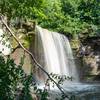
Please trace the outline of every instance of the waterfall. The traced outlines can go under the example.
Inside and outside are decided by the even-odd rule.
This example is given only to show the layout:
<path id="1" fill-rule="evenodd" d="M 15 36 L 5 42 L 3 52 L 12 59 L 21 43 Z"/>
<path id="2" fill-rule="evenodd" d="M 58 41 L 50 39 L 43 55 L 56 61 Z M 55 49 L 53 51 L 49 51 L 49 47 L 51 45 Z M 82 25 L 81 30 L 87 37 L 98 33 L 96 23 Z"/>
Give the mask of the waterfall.
<path id="1" fill-rule="evenodd" d="M 35 43 L 35 55 L 37 60 L 44 68 L 48 73 L 52 73 L 56 74 L 69 76 L 73 77 L 73 80 L 78 81 L 78 76 L 74 60 L 70 44 L 68 38 L 63 35 L 59 33 L 55 32 L 48 31 L 47 29 L 44 29 L 38 26 L 36 26 L 36 30 Z M 40 70 L 38 73 L 40 76 L 41 78 L 43 73 L 40 73 Z"/>

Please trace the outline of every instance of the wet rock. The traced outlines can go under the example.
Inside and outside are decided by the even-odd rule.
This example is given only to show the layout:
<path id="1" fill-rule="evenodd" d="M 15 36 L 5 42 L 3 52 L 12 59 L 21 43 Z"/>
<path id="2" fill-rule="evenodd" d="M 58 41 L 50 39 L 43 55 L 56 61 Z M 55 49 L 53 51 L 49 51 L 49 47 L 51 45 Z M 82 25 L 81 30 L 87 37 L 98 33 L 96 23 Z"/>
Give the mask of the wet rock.
<path id="1" fill-rule="evenodd" d="M 80 72 L 83 78 L 81 79 L 87 81 L 91 81 L 95 80 L 96 81 L 100 81 L 100 37 L 88 37 L 82 41 L 82 47 L 84 47 L 84 52 L 80 54 L 79 52 L 81 52 L 81 49 L 79 49 L 78 53 L 79 57 L 78 55 L 79 60 L 81 60 L 81 64 L 82 62 L 80 69 L 81 72 Z"/>

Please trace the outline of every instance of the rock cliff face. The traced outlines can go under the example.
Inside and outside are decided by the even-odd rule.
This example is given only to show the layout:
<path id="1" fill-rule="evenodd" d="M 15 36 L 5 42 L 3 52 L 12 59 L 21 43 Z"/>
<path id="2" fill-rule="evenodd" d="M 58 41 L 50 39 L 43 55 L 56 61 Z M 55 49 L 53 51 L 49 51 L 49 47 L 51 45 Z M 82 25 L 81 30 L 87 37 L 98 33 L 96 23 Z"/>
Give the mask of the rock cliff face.
<path id="1" fill-rule="evenodd" d="M 86 45 L 91 48 L 91 51 L 89 55 L 88 54 L 84 60 L 85 61 L 87 66 L 89 67 L 89 71 L 88 72 L 91 76 L 92 79 L 96 81 L 100 81 L 100 37 L 91 37 L 93 38 L 88 38 L 83 42 L 85 43 L 86 41 Z"/>
<path id="2" fill-rule="evenodd" d="M 82 41 L 82 42 L 84 49 L 84 51 L 82 52 L 84 52 L 81 58 L 81 62 L 82 64 L 81 63 L 82 67 L 81 65 L 82 69 L 82 72 L 80 72 L 82 76 L 82 80 L 89 81 L 100 81 L 100 37 L 89 37 L 85 39 Z"/>
<path id="3" fill-rule="evenodd" d="M 28 23 L 23 23 L 21 28 L 14 28 L 14 29 L 16 32 L 16 34 L 15 34 L 18 40 L 22 43 L 24 47 L 28 49 L 28 50 L 32 52 L 33 49 L 30 49 L 34 46 L 31 46 L 35 43 L 33 43 L 34 35 L 35 31 L 34 33 L 35 27 L 35 23 L 31 22 L 26 22 Z M 11 43 L 13 47 L 13 53 L 12 51 L 11 56 L 14 60 L 16 64 L 19 64 L 21 60 L 21 59 L 24 55 L 24 63 L 23 68 L 26 74 L 30 74 L 32 70 L 33 66 L 32 60 L 30 56 L 30 55 L 25 52 L 24 51 L 15 40 L 13 37 Z"/>
<path id="4" fill-rule="evenodd" d="M 11 55 L 12 58 L 14 59 L 15 63 L 19 65 L 20 61 L 21 63 L 21 59 L 24 55 L 24 65 L 22 67 L 25 72 L 25 73 L 29 75 L 31 72 L 32 64 L 30 55 L 24 52 L 21 48 L 17 48 Z"/>

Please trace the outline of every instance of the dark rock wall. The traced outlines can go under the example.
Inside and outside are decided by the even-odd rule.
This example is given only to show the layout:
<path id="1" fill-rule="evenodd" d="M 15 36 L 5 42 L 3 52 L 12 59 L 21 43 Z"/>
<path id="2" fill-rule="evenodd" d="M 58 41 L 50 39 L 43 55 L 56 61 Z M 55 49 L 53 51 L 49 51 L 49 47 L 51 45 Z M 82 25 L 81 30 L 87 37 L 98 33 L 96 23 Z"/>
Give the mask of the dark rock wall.
<path id="1" fill-rule="evenodd" d="M 80 39 L 76 40 L 71 40 L 71 42 L 70 42 L 72 47 L 75 59 L 76 64 L 78 71 L 80 79 L 80 81 L 85 82 L 89 82 L 93 81 L 95 82 L 100 81 L 100 37 L 86 37 L 84 40 L 83 37 L 80 41 Z"/>

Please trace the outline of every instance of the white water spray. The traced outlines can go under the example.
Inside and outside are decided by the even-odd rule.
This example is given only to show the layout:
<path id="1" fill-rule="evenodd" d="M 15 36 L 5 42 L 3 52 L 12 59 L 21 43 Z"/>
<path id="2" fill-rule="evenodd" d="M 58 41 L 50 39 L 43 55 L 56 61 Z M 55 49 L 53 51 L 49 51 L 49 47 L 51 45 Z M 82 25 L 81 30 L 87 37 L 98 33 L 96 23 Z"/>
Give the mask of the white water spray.
<path id="1" fill-rule="evenodd" d="M 72 52 L 69 41 L 64 35 L 54 32 L 49 31 L 38 26 L 36 28 L 36 34 L 35 49 L 35 54 L 38 55 L 37 59 L 41 65 L 45 67 L 45 69 L 48 73 L 52 73 L 62 75 L 71 76 L 75 79 L 74 80 L 78 81 L 78 75 L 75 64 Z M 41 74 L 40 76 L 42 76 Z"/>

